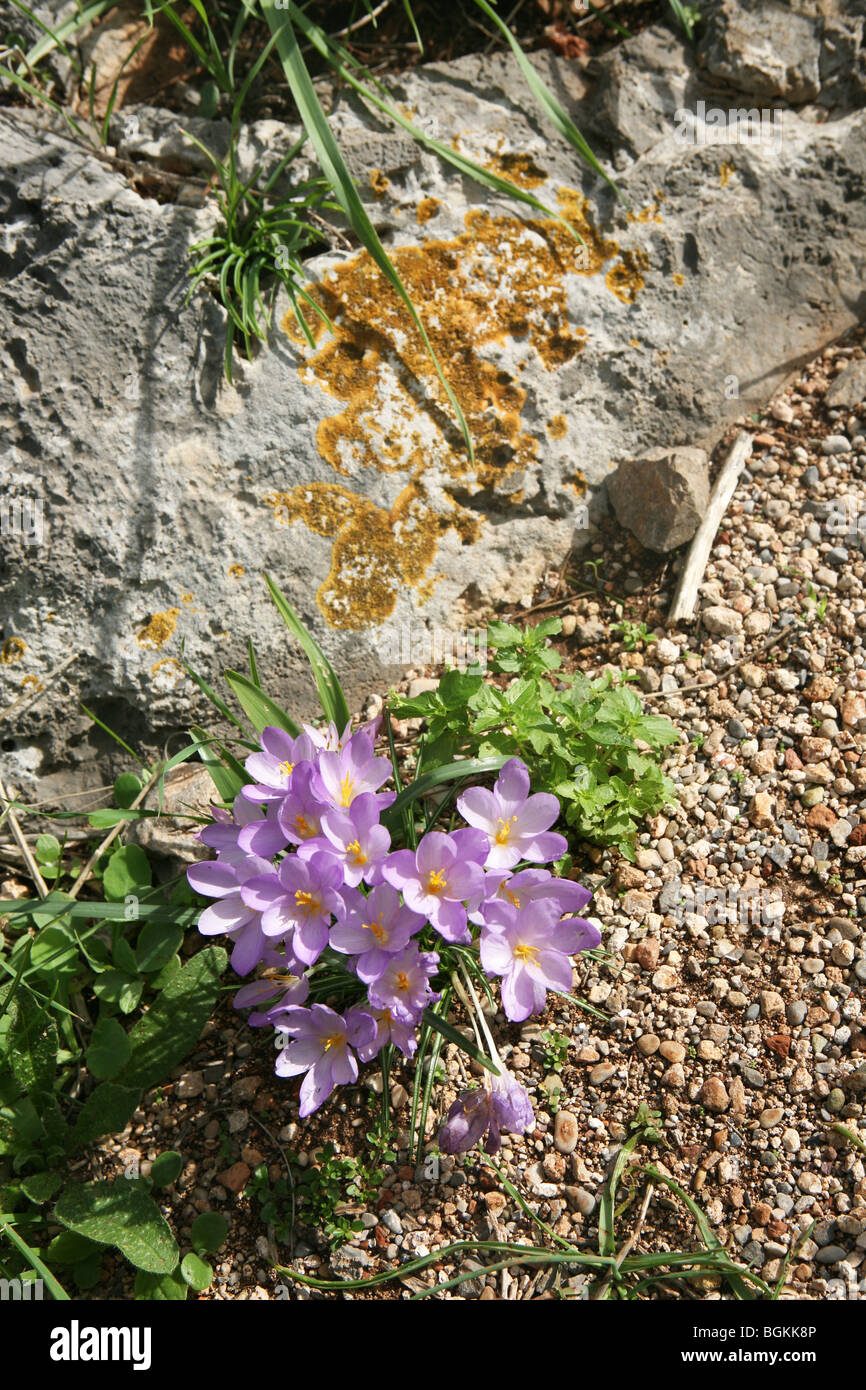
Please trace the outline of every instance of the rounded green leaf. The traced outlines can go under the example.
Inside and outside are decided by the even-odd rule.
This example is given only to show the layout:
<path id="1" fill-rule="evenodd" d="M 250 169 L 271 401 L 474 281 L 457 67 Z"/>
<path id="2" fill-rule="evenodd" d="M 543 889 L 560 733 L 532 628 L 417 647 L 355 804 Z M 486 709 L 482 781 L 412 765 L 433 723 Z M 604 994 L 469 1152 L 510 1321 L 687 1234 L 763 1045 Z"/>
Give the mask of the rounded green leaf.
<path id="1" fill-rule="evenodd" d="M 114 851 L 106 867 L 103 878 L 103 884 L 107 898 L 112 901 L 123 901 L 126 896 L 138 890 L 149 888 L 152 883 L 152 873 L 150 864 L 144 851 L 138 845 L 128 844 Z"/>
<path id="2" fill-rule="evenodd" d="M 150 1175 L 153 1185 L 158 1188 L 164 1188 L 174 1183 L 181 1172 L 183 1167 L 183 1160 L 180 1154 L 175 1151 L 166 1151 L 157 1157 L 152 1166 Z"/>
<path id="3" fill-rule="evenodd" d="M 192 1225 L 191 1232 L 191 1241 L 196 1251 L 200 1255 L 215 1253 L 225 1241 L 228 1231 L 228 1223 L 222 1214 L 215 1212 L 206 1212 L 197 1216 Z"/>
<path id="4" fill-rule="evenodd" d="M 40 866 L 56 864 L 60 857 L 61 847 L 59 840 L 52 834 L 44 834 L 37 837 L 35 848 L 36 858 Z"/>
<path id="5" fill-rule="evenodd" d="M 115 1018 L 103 1018 L 98 1021 L 94 1029 L 91 1041 L 85 1053 L 88 1070 L 100 1080 L 111 1080 L 123 1069 L 131 1054 L 131 1048 L 125 1030 Z"/>
<path id="6" fill-rule="evenodd" d="M 43 927 L 33 942 L 30 958 L 31 967 L 41 973 L 55 977 L 73 974 L 78 965 L 78 951 L 61 925 Z"/>
<path id="7" fill-rule="evenodd" d="M 177 952 L 183 937 L 183 928 L 173 923 L 147 922 L 141 930 L 136 945 L 136 956 L 139 969 L 144 972 L 160 971 Z"/>
<path id="8" fill-rule="evenodd" d="M 76 1264 L 73 1269 L 73 1280 L 77 1288 L 81 1290 L 87 1290 L 93 1288 L 98 1282 L 101 1275 L 102 1252 L 98 1249 L 87 1256 Z"/>
<path id="9" fill-rule="evenodd" d="M 177 1269 L 176 1271 L 162 1276 L 138 1271 L 135 1282 L 135 1301 L 184 1301 L 187 1296 L 187 1284 Z"/>
<path id="10" fill-rule="evenodd" d="M 213 1280 L 213 1270 L 210 1264 L 192 1252 L 186 1255 L 181 1263 L 181 1274 L 187 1285 L 197 1293 L 203 1292 L 210 1287 Z"/>
<path id="11" fill-rule="evenodd" d="M 136 798 L 142 790 L 142 782 L 134 773 L 126 772 L 117 777 L 114 783 L 114 797 L 118 806 L 124 809 L 129 809 Z"/>
<path id="12" fill-rule="evenodd" d="M 63 1180 L 60 1175 L 54 1172 L 42 1172 L 25 1178 L 21 1182 L 21 1190 L 30 1201 L 36 1204 L 41 1204 L 47 1202 L 61 1186 Z"/>

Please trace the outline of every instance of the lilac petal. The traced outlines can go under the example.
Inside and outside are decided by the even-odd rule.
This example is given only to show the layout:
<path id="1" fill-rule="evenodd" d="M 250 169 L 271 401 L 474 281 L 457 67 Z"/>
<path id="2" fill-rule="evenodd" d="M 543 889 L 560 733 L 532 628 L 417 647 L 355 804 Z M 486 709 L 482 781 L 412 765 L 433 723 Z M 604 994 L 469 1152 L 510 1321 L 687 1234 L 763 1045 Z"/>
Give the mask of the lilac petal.
<path id="1" fill-rule="evenodd" d="M 256 911 L 263 911 L 285 897 L 285 892 L 276 874 L 261 874 L 248 879 L 241 887 L 241 895 L 247 906 Z"/>
<path id="2" fill-rule="evenodd" d="M 242 901 L 238 894 L 230 898 L 224 898 L 213 904 L 202 913 L 197 926 L 201 934 L 213 934 L 231 932 L 243 927 L 253 915 Z"/>
<path id="3" fill-rule="evenodd" d="M 504 935 L 488 929 L 483 929 L 480 942 L 480 958 L 484 969 L 489 973 L 500 975 L 506 974 L 511 967 L 513 958 L 512 948 Z"/>
<path id="4" fill-rule="evenodd" d="M 568 846 L 566 838 L 560 834 L 552 832 L 535 835 L 531 841 L 521 841 L 520 848 L 522 857 L 533 862 L 547 862 L 559 860 L 566 853 Z"/>
<path id="5" fill-rule="evenodd" d="M 264 819 L 253 822 L 243 827 L 238 834 L 238 845 L 243 851 L 268 859 L 287 847 L 287 839 L 276 819 L 269 816 Z"/>
<path id="6" fill-rule="evenodd" d="M 240 976 L 244 976 L 258 964 L 262 954 L 264 943 L 260 923 L 253 918 L 241 931 L 236 939 L 230 962 L 233 970 Z"/>
<path id="7" fill-rule="evenodd" d="M 547 988 L 557 990 L 564 993 L 570 992 L 572 985 L 572 968 L 568 957 L 556 950 L 548 949 L 539 949 L 537 959 L 535 963 L 540 976 Z"/>
<path id="8" fill-rule="evenodd" d="M 238 880 L 236 871 L 232 868 L 216 861 L 207 861 L 190 865 L 187 871 L 188 881 L 195 891 L 210 897 L 223 897 L 238 892 Z"/>
<path id="9" fill-rule="evenodd" d="M 416 868 L 423 876 L 440 869 L 454 859 L 453 847 L 450 837 L 441 832 L 431 831 L 422 837 L 418 845 L 415 857 Z"/>
<path id="10" fill-rule="evenodd" d="M 503 801 L 515 805 L 522 803 L 528 798 L 530 782 L 527 766 L 519 759 L 513 757 L 500 771 L 495 786 L 495 791 Z"/>
<path id="11" fill-rule="evenodd" d="M 477 787 L 470 788 L 457 799 L 457 809 L 469 825 L 478 827 L 485 831 L 496 827 L 499 808 L 495 797 L 488 789 Z"/>
<path id="12" fill-rule="evenodd" d="M 519 835 L 533 835 L 547 830 L 556 820 L 560 813 L 560 805 L 558 799 L 552 794 L 539 793 L 530 797 L 517 813 L 516 828 Z"/>
<path id="13" fill-rule="evenodd" d="M 266 726 L 261 732 L 260 741 L 264 751 L 279 763 L 295 761 L 295 741 L 290 734 L 277 726 Z"/>

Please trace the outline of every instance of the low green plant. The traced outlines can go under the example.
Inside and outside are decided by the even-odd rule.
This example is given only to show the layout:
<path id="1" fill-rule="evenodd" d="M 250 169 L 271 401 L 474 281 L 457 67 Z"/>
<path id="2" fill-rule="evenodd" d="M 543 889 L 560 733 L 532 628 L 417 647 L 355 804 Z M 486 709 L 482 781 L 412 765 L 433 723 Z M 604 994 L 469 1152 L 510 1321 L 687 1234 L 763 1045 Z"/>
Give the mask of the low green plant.
<path id="1" fill-rule="evenodd" d="M 265 1164 L 256 1168 L 249 1190 L 258 1203 L 262 1220 L 272 1227 L 277 1242 L 291 1247 L 296 1222 L 320 1233 L 333 1249 L 350 1242 L 364 1227 L 364 1222 L 346 1207 L 371 1205 L 378 1196 L 386 1171 L 380 1164 L 393 1162 L 396 1156 L 393 1150 L 378 1144 L 376 1135 L 367 1136 L 373 1147 L 370 1159 L 338 1154 L 333 1144 L 328 1142 L 318 1152 L 313 1163 L 302 1166 L 295 1154 L 288 1154 L 291 1174 L 271 1182 Z"/>
<path id="2" fill-rule="evenodd" d="M 551 677 L 561 666 L 561 657 L 551 648 L 550 639 L 561 631 L 561 622 L 553 617 L 525 630 L 503 622 L 491 622 L 486 630 L 491 672 L 513 677 L 505 690 L 487 680 L 480 669 L 446 672 L 436 689 L 411 698 L 391 697 L 390 709 L 399 718 L 424 718 L 428 729 L 418 758 L 426 769 L 458 757 L 477 758 L 519 756 L 528 765 L 534 789 L 550 791 L 560 799 L 567 824 L 580 836 L 598 844 L 615 846 L 631 860 L 640 820 L 675 800 L 673 783 L 660 771 L 660 751 L 680 738 L 668 718 L 645 713 L 638 698 L 625 679 L 606 674 L 593 680 L 578 672 L 553 682 Z"/>
<path id="3" fill-rule="evenodd" d="M 567 1058 L 569 1039 L 555 1029 L 547 1029 L 541 1033 L 540 1038 L 545 1047 L 545 1065 L 548 1070 L 561 1075 Z"/>
<path id="4" fill-rule="evenodd" d="M 635 651 L 639 643 L 650 644 L 658 640 L 656 636 L 649 630 L 645 622 L 637 622 L 627 619 L 623 619 L 611 625 L 611 631 L 620 633 L 625 651 Z"/>

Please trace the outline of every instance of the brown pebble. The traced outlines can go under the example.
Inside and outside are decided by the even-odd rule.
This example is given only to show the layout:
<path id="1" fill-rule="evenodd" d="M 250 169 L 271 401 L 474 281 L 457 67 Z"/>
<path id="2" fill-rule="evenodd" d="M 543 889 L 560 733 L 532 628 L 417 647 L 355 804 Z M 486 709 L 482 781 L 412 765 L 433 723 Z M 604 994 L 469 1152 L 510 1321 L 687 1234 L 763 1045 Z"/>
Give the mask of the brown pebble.
<path id="1" fill-rule="evenodd" d="M 731 1098 L 721 1078 L 712 1075 L 703 1084 L 699 1093 L 700 1103 L 707 1109 L 714 1113 L 720 1113 L 727 1109 L 731 1102 Z"/>
<path id="2" fill-rule="evenodd" d="M 239 1161 L 217 1175 L 217 1181 L 225 1188 L 237 1195 L 243 1190 L 251 1175 L 251 1170 L 247 1162 Z"/>

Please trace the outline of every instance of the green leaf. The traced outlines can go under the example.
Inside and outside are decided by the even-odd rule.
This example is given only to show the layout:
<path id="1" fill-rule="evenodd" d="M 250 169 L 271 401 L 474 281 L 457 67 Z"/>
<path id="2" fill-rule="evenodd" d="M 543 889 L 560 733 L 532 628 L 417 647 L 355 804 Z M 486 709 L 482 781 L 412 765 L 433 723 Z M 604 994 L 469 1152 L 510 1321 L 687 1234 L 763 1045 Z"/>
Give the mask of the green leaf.
<path id="1" fill-rule="evenodd" d="M 210 1211 L 198 1215 L 193 1222 L 190 1235 L 191 1242 L 199 1256 L 216 1253 L 225 1241 L 228 1231 L 228 1223 L 225 1217 L 217 1212 Z"/>
<path id="2" fill-rule="evenodd" d="M 126 1032 L 119 1022 L 113 1018 L 100 1018 L 94 1028 L 89 1045 L 85 1054 L 88 1069 L 98 1080 L 112 1080 L 125 1066 L 131 1053 L 131 1048 Z"/>
<path id="3" fill-rule="evenodd" d="M 100 975 L 93 985 L 93 993 L 105 1003 L 115 1005 L 124 1014 L 131 1014 L 139 1004 L 145 983 L 141 978 L 133 977 L 118 970 L 109 970 Z"/>
<path id="4" fill-rule="evenodd" d="M 180 1062 L 196 1042 L 218 999 L 220 975 L 227 965 L 227 954 L 221 947 L 207 947 L 189 960 L 165 986 L 149 1010 L 134 1026 L 129 1035 L 133 1055 L 120 1077 L 124 1084 L 146 1089 L 156 1084 Z"/>
<path id="5" fill-rule="evenodd" d="M 310 663 L 316 684 L 322 709 L 326 719 L 335 724 L 340 733 L 349 722 L 350 716 L 346 700 L 338 678 L 326 656 L 273 580 L 265 573 L 265 579 L 272 598 L 285 625 L 301 645 Z"/>
<path id="6" fill-rule="evenodd" d="M 105 1247 L 102 1243 L 94 1241 L 65 1229 L 52 1239 L 47 1250 L 47 1256 L 51 1263 L 61 1265 L 75 1265 L 86 1258 L 95 1253 L 100 1253 Z"/>
<path id="7" fill-rule="evenodd" d="M 12 1018 L 9 1035 L 11 1071 L 16 1081 L 24 1093 L 32 1093 L 44 1088 L 50 1088 L 55 1078 L 58 1037 L 56 1025 L 50 1014 L 29 997 L 25 1002 L 20 996 L 10 1000 L 7 1006 Z"/>
<path id="8" fill-rule="evenodd" d="M 152 1165 L 150 1177 L 153 1184 L 157 1189 L 167 1187 L 174 1183 L 181 1172 L 183 1167 L 183 1160 L 179 1152 L 168 1150 L 159 1155 Z"/>
<path id="9" fill-rule="evenodd" d="M 481 759 L 462 759 L 447 765 L 438 767 L 424 774 L 403 790 L 387 810 L 387 819 L 391 819 L 405 807 L 410 805 L 437 787 L 446 783 L 470 778 L 475 779 L 499 770 L 509 759 L 504 755 Z"/>
<path id="10" fill-rule="evenodd" d="M 181 1263 L 181 1273 L 185 1282 L 194 1292 L 199 1293 L 203 1292 L 209 1288 L 213 1280 L 213 1270 L 210 1264 L 191 1251 L 184 1257 Z"/>
<path id="11" fill-rule="evenodd" d="M 117 1248 L 137 1268 L 153 1274 L 164 1275 L 175 1269 L 178 1262 L 178 1249 L 170 1228 L 153 1200 L 138 1181 L 120 1178 L 115 1180 L 68 1187 L 55 1206 L 53 1215 L 64 1226 L 76 1233 Z"/>
<path id="12" fill-rule="evenodd" d="M 61 854 L 61 843 L 53 834 L 44 834 L 37 837 L 35 848 L 35 856 L 39 866 L 56 864 Z"/>
<path id="13" fill-rule="evenodd" d="M 21 1184 L 21 1190 L 30 1201 L 38 1205 L 42 1204 L 48 1201 L 62 1185 L 63 1181 L 62 1177 L 56 1172 L 42 1172 L 22 1179 Z"/>
<path id="14" fill-rule="evenodd" d="M 129 809 L 135 799 L 141 792 L 143 784 L 140 778 L 133 773 L 127 772 L 122 774 L 115 780 L 113 790 L 115 799 L 119 807 Z"/>
<path id="15" fill-rule="evenodd" d="M 79 1290 L 86 1291 L 96 1286 L 101 1278 L 102 1270 L 102 1252 L 97 1249 L 74 1265 L 72 1273 L 74 1283 Z"/>
<path id="16" fill-rule="evenodd" d="M 140 1088 L 119 1085 L 112 1081 L 106 1081 L 97 1086 L 86 1099 L 68 1139 L 68 1149 L 72 1150 L 85 1147 L 104 1135 L 118 1133 L 125 1128 L 137 1107 L 141 1097 Z"/>
<path id="17" fill-rule="evenodd" d="M 299 47 L 289 13 L 278 14 L 273 0 L 261 0 L 261 6 L 268 23 L 276 37 L 276 46 L 303 125 L 315 150 L 319 165 L 353 230 L 375 264 L 409 311 L 457 418 L 471 462 L 474 462 L 474 451 L 468 425 L 458 400 L 446 378 L 420 317 L 393 264 L 384 249 L 355 186 L 320 103 Z"/>
<path id="18" fill-rule="evenodd" d="M 121 847 L 113 852 L 106 867 L 103 880 L 103 885 L 107 899 L 115 901 L 123 901 L 127 896 L 152 887 L 152 869 L 144 851 L 139 845 L 129 844 Z"/>
<path id="19" fill-rule="evenodd" d="M 183 928 L 171 923 L 148 922 L 141 930 L 136 945 L 136 956 L 139 970 L 146 973 L 161 970 L 179 949 L 183 938 Z"/>
<path id="20" fill-rule="evenodd" d="M 300 734 L 300 728 L 287 713 L 241 673 L 228 670 L 224 674 L 226 681 L 258 734 L 266 727 L 275 726 L 286 731 L 294 738 Z"/>
<path id="21" fill-rule="evenodd" d="M 70 938 L 68 930 L 64 925 L 44 926 L 34 941 L 30 953 L 30 966 L 35 972 L 57 978 L 73 975 L 78 966 L 78 953 L 76 945 Z"/>
<path id="22" fill-rule="evenodd" d="M 139 1271 L 136 1276 L 135 1283 L 135 1301 L 184 1301 L 187 1297 L 188 1287 L 179 1269 L 163 1276 Z"/>

